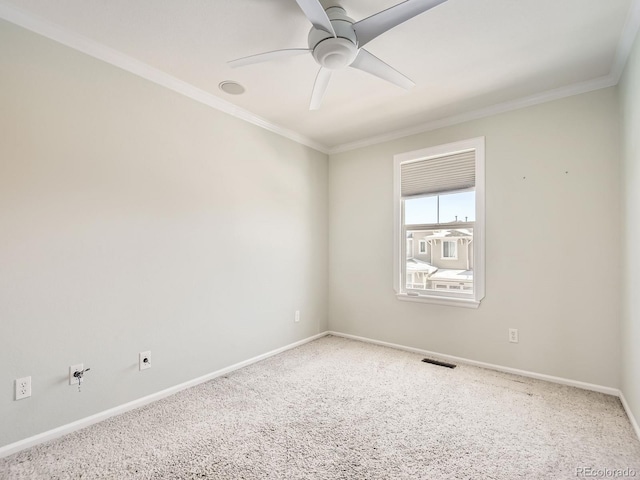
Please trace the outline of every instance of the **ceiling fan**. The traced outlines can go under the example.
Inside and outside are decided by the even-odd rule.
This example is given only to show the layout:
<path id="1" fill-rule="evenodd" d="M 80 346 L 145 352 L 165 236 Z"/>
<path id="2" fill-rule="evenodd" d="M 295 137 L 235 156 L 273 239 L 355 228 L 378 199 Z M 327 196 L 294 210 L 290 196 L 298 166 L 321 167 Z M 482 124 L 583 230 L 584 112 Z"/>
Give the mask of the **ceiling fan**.
<path id="1" fill-rule="evenodd" d="M 416 84 L 407 77 L 373 55 L 362 47 L 375 38 L 402 23 L 446 1 L 447 0 L 407 0 L 357 22 L 347 16 L 346 11 L 340 6 L 330 6 L 325 10 L 319 0 L 296 0 L 298 4 L 312 25 L 308 38 L 308 48 L 285 49 L 266 52 L 241 58 L 227 62 L 232 67 L 239 67 L 285 57 L 311 53 L 314 59 L 320 66 L 313 88 L 309 110 L 319 109 L 333 70 L 349 67 L 361 70 L 406 89 L 412 88 Z"/>

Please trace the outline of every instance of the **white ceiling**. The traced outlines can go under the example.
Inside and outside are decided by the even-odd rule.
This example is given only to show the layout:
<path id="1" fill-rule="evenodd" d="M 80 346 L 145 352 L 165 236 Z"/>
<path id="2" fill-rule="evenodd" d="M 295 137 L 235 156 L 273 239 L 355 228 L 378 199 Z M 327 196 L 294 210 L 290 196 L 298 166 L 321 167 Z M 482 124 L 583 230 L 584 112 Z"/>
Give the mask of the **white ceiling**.
<path id="1" fill-rule="evenodd" d="M 287 48 L 306 48 L 310 24 L 294 0 L 58 0 L 0 0 L 0 16 L 73 46 L 75 41 L 94 46 L 83 51 L 102 51 L 98 56 L 135 71 L 144 64 L 184 82 L 172 87 L 198 98 L 204 91 L 223 100 L 204 101 L 234 114 L 233 103 L 239 116 L 256 120 L 258 124 L 326 151 L 335 151 L 415 131 L 492 111 L 615 84 L 638 26 L 639 0 L 450 0 L 378 37 L 366 46 L 369 51 L 414 80 L 417 85 L 409 92 L 352 68 L 334 72 L 320 111 L 308 111 L 309 99 L 318 67 L 309 54 L 231 70 L 226 61 L 265 51 Z M 342 0 L 338 1 L 356 21 L 396 4 L 401 0 Z M 246 87 L 246 94 L 234 97 L 218 90 L 219 82 L 233 79 Z"/>

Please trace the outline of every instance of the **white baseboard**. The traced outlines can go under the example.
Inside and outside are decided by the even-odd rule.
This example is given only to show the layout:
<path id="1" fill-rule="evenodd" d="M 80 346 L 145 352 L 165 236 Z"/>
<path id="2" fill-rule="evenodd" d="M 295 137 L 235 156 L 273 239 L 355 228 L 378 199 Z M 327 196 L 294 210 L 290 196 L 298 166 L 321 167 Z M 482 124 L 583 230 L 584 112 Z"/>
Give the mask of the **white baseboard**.
<path id="1" fill-rule="evenodd" d="M 332 331 L 327 332 L 332 335 L 360 341 L 416 353 L 423 355 L 484 368 L 518 375 L 565 385 L 598 392 L 620 397 L 620 391 L 615 388 L 609 387 L 542 374 L 534 372 L 517 369 L 468 359 L 406 346 L 338 332 Z"/>
<path id="2" fill-rule="evenodd" d="M 638 439 L 640 439 L 640 428 L 622 392 L 618 389 L 507 367 L 487 363 L 391 343 L 334 331 L 326 331 L 224 368 L 200 377 L 113 408 L 5 446 L 0 447 L 0 458 L 5 457 L 34 446 L 60 437 L 112 417 L 140 407 L 239 369 L 325 336 L 332 335 L 378 345 L 411 352 L 456 362 L 547 381 L 612 395 L 619 397 Z"/>
<path id="3" fill-rule="evenodd" d="M 607 394 L 619 398 L 639 441 L 640 439 L 640 427 L 622 391 L 615 388 L 602 386 L 561 377 L 557 377 L 515 368 L 507 367 L 490 363 L 480 362 L 466 358 L 458 357 L 430 351 L 382 341 L 350 334 L 346 333 L 336 332 L 330 330 L 327 334 L 373 344 L 428 356 L 465 364 L 513 374 L 561 384 Z"/>
<path id="4" fill-rule="evenodd" d="M 640 427 L 628 404 L 624 395 L 621 390 L 619 397 L 628 417 L 633 428 L 639 440 L 640 440 Z"/>
<path id="5" fill-rule="evenodd" d="M 559 377 L 492 364 L 425 350 L 359 336 L 333 331 L 328 331 L 327 334 L 336 336 L 392 348 L 407 351 L 454 362 L 461 363 L 532 378 L 607 394 L 615 396 L 619 398 L 638 439 L 640 440 L 640 427 L 627 402 L 622 391 L 618 389 Z"/>
<path id="6" fill-rule="evenodd" d="M 281 353 L 322 337 L 328 335 L 328 332 L 323 332 L 307 338 L 221 369 L 208 374 L 169 388 L 93 415 L 19 441 L 0 447 L 0 458 L 5 457 L 34 446 L 60 437 L 112 417 L 143 406 L 197 385 Z"/>

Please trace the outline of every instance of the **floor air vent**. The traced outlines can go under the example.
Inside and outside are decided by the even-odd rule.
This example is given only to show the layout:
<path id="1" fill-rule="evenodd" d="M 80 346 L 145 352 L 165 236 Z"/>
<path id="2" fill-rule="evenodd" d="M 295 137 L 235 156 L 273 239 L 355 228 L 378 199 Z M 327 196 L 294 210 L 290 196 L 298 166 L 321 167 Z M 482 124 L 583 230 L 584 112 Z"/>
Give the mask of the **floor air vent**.
<path id="1" fill-rule="evenodd" d="M 425 358 L 421 361 L 423 362 L 431 364 L 445 367 L 453 369 L 457 366 L 454 364 L 444 362 L 427 358 Z"/>

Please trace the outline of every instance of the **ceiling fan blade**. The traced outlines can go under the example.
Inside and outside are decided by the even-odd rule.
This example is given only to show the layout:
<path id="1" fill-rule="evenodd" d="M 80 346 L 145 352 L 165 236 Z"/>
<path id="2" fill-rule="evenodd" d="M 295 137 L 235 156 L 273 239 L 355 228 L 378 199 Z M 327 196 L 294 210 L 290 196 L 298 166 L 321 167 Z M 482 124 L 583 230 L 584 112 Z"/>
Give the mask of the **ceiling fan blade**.
<path id="1" fill-rule="evenodd" d="M 447 0 L 407 0 L 403 2 L 371 16 L 353 24 L 358 42 L 358 46 L 362 47 L 373 39 L 400 24 L 420 14 L 445 2 Z"/>
<path id="2" fill-rule="evenodd" d="M 321 67 L 316 77 L 311 98 L 309 110 L 318 110 L 322 101 L 330 79 L 332 72 L 330 69 L 323 68 Z"/>
<path id="3" fill-rule="evenodd" d="M 305 15 L 315 28 L 328 32 L 336 38 L 336 35 L 332 25 L 324 9 L 319 0 L 296 0 Z"/>
<path id="4" fill-rule="evenodd" d="M 396 70 L 372 54 L 361 48 L 356 58 L 350 66 L 363 71 L 401 87 L 407 89 L 414 87 L 415 83 L 407 77 Z"/>
<path id="5" fill-rule="evenodd" d="M 235 68 L 247 65 L 269 61 L 280 58 L 298 55 L 310 52 L 310 49 L 284 49 L 280 50 L 276 50 L 244 57 L 227 62 L 230 67 Z"/>

